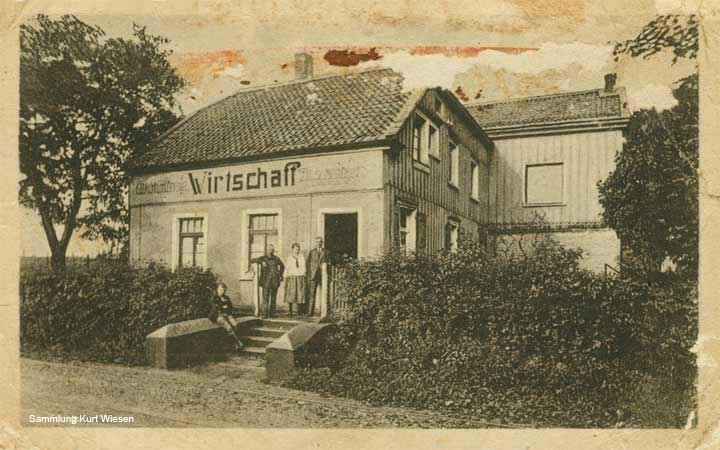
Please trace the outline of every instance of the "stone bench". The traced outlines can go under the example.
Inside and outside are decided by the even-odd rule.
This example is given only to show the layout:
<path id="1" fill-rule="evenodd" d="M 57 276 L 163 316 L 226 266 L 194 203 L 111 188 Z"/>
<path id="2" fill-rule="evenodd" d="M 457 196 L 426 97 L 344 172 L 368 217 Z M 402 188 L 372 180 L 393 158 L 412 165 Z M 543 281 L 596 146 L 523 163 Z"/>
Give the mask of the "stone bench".
<path id="1" fill-rule="evenodd" d="M 168 369 L 183 368 L 223 359 L 227 356 L 227 338 L 226 330 L 205 318 L 164 325 L 147 336 L 145 346 L 147 360 L 150 365 L 157 368 Z M 260 323 L 260 320 L 254 317 L 242 317 L 237 319 L 240 332 Z"/>
<path id="2" fill-rule="evenodd" d="M 266 352 L 265 356 L 266 364 L 266 372 L 267 378 L 274 381 L 281 380 L 288 377 L 296 366 L 302 362 L 304 358 L 313 348 L 319 344 L 321 340 L 327 333 L 332 331 L 334 324 L 330 323 L 302 323 L 295 326 L 282 336 L 266 346 Z"/>

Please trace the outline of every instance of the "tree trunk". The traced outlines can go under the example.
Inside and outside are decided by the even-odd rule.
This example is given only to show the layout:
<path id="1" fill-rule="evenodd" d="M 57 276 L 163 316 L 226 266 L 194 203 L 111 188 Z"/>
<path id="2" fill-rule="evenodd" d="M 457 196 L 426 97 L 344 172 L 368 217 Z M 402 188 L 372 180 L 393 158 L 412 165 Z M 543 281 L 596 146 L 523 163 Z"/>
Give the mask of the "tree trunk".
<path id="1" fill-rule="evenodd" d="M 57 274 L 61 274 L 65 273 L 66 269 L 66 249 L 59 245 L 54 248 L 51 248 L 51 267 L 53 272 Z"/>

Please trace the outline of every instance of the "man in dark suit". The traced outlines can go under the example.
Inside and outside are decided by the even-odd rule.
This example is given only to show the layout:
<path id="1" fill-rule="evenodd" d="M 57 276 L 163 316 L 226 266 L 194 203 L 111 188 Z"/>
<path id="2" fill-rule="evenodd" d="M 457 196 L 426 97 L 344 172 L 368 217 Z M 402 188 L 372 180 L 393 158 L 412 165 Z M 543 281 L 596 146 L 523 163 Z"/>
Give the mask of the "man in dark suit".
<path id="1" fill-rule="evenodd" d="M 263 306 L 262 317 L 269 318 L 274 314 L 275 310 L 277 291 L 283 279 L 284 265 L 281 260 L 274 253 L 274 246 L 270 243 L 266 249 L 266 255 L 253 259 L 249 262 L 260 264 L 259 284 L 262 288 L 263 294 Z"/>
<path id="2" fill-rule="evenodd" d="M 322 284 L 322 264 L 328 262 L 328 254 L 323 245 L 323 237 L 315 237 L 315 247 L 308 253 L 306 261 L 307 272 L 307 284 L 309 289 L 306 315 L 313 315 L 315 312 L 315 299 L 317 290 Z"/>

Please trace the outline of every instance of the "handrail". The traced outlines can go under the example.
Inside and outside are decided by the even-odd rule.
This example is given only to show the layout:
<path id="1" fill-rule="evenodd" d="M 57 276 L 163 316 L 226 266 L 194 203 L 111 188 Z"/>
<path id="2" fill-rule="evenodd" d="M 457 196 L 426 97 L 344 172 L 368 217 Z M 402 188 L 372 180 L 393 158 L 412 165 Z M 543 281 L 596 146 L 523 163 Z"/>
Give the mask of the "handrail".
<path id="1" fill-rule="evenodd" d="M 329 308 L 328 307 L 328 285 L 329 287 L 328 278 L 328 266 L 326 261 L 321 264 L 321 288 L 320 311 L 320 319 L 327 317 Z"/>
<path id="2" fill-rule="evenodd" d="M 618 274 L 621 274 L 620 270 L 606 263 L 604 265 L 604 271 L 606 278 L 608 275 L 608 269 Z"/>
<path id="3" fill-rule="evenodd" d="M 253 294 L 252 298 L 253 302 L 254 314 L 255 317 L 260 317 L 261 312 L 260 309 L 260 288 L 259 284 L 260 264 L 258 263 L 252 263 L 251 267 L 252 267 L 254 273 L 252 281 L 253 288 L 252 290 Z"/>

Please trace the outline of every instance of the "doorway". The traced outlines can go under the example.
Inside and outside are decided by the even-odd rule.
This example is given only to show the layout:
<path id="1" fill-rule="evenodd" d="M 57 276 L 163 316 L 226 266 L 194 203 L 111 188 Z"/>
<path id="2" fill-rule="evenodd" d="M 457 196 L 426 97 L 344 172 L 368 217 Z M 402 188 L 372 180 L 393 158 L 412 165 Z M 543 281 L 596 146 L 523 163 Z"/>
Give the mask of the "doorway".
<path id="1" fill-rule="evenodd" d="M 337 257 L 349 257 L 355 259 L 358 257 L 358 213 L 324 213 L 324 233 L 325 247 L 332 256 Z"/>

